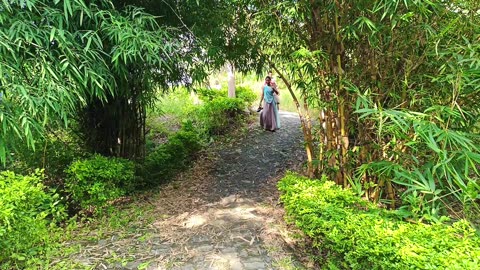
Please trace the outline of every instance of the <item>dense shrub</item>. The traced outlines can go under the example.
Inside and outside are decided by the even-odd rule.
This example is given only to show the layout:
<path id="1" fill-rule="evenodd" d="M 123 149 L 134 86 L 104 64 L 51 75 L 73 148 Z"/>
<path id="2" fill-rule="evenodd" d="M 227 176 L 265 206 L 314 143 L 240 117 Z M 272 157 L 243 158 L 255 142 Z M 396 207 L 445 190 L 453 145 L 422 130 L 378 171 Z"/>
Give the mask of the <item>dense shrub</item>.
<path id="1" fill-rule="evenodd" d="M 156 185 L 167 180 L 174 175 L 180 170 L 186 167 L 192 161 L 194 156 L 202 147 L 201 141 L 198 134 L 194 129 L 191 122 L 185 122 L 179 131 L 169 136 L 167 142 L 160 145 L 147 156 L 143 167 L 140 173 L 144 178 L 142 181 L 144 185 Z"/>
<path id="2" fill-rule="evenodd" d="M 227 90 L 197 89 L 197 93 L 199 97 L 203 102 L 192 107 L 185 100 L 188 96 L 185 91 L 171 95 L 173 98 L 164 99 L 172 102 L 175 106 L 171 107 L 167 104 L 161 109 L 166 113 L 176 116 L 171 119 L 176 119 L 180 118 L 185 119 L 180 129 L 165 137 L 165 142 L 157 145 L 153 142 L 149 144 L 149 151 L 144 163 L 137 166 L 137 173 L 140 177 L 138 184 L 142 187 L 154 186 L 169 180 L 179 171 L 187 167 L 193 159 L 194 155 L 202 148 L 204 142 L 209 140 L 212 136 L 224 134 L 231 128 L 239 125 L 238 121 L 241 121 L 244 109 L 252 103 L 256 99 L 256 95 L 250 90 L 246 88 L 237 87 L 237 98 L 227 98 Z M 183 103 L 177 102 L 177 97 L 183 97 Z M 184 115 L 185 107 L 188 107 L 188 113 Z"/>
<path id="3" fill-rule="evenodd" d="M 244 102 L 246 106 L 251 106 L 254 101 L 258 98 L 256 94 L 249 88 L 245 87 L 237 87 L 236 90 L 236 97 L 240 99 Z"/>
<path id="4" fill-rule="evenodd" d="M 14 142 L 16 145 L 15 150 L 15 154 L 10 156 L 7 161 L 6 166 L 7 170 L 13 171 L 16 173 L 24 174 L 33 173 L 36 168 L 43 168 L 46 180 L 44 184 L 51 186 L 57 184 L 56 179 L 64 178 L 65 174 L 64 169 L 76 159 L 85 157 L 85 152 L 81 148 L 80 142 L 65 130 L 59 129 L 35 141 L 35 147 L 36 151 L 33 151 L 20 142 Z M 17 140 L 19 139 L 13 138 L 11 140 Z"/>
<path id="5" fill-rule="evenodd" d="M 230 127 L 237 125 L 237 122 L 242 121 L 241 117 L 245 109 L 251 106 L 251 104 L 258 98 L 251 89 L 244 87 L 236 87 L 236 98 L 227 98 L 227 90 L 198 89 L 197 93 L 204 102 L 203 106 L 197 111 L 197 125 L 199 130 L 208 136 L 225 134 Z"/>
<path id="6" fill-rule="evenodd" d="M 205 102 L 209 102 L 219 98 L 224 98 L 228 97 L 228 90 L 226 89 L 217 90 L 213 89 L 197 89 L 196 92 L 200 99 Z M 249 88 L 240 86 L 237 86 L 235 91 L 236 95 L 236 98 L 241 99 L 245 106 L 249 106 L 258 98 L 256 94 Z"/>
<path id="7" fill-rule="evenodd" d="M 314 247 L 324 254 L 328 254 L 327 260 L 321 263 L 332 263 L 340 268 L 355 269 L 480 269 L 480 238 L 475 234 L 475 230 L 465 221 L 458 221 L 451 226 L 442 224 L 407 223 L 397 216 L 396 212 L 378 208 L 373 204 L 355 196 L 351 190 L 344 190 L 333 182 L 323 180 L 313 180 L 289 174 L 279 182 L 279 188 L 282 193 L 281 199 L 285 206 L 289 218 L 308 236 L 313 240 Z"/>
<path id="8" fill-rule="evenodd" d="M 200 88 L 195 90 L 200 100 L 207 102 L 217 99 L 217 98 L 228 97 L 228 91 L 225 89 L 220 90 L 212 89 Z"/>
<path id="9" fill-rule="evenodd" d="M 155 113 L 150 111 L 148 124 L 150 132 L 148 137 L 149 141 L 147 146 L 149 151 L 156 147 L 155 136 L 158 140 L 158 134 L 167 137 L 169 133 L 177 132 L 179 119 L 190 121 L 194 122 L 195 130 L 203 140 L 208 140 L 211 136 L 224 134 L 230 127 L 238 125 L 238 121 L 245 120 L 242 117 L 247 108 L 258 98 L 254 92 L 249 88 L 245 87 L 237 87 L 236 92 L 237 98 L 228 98 L 226 89 L 219 90 L 199 88 L 195 90 L 198 98 L 203 101 L 199 104 L 192 102 L 190 94 L 187 90 L 182 88 L 164 97 L 160 109 Z M 163 117 L 163 121 L 159 122 L 158 115 L 159 111 Z"/>
<path id="10" fill-rule="evenodd" d="M 120 197 L 133 190 L 135 177 L 135 167 L 133 162 L 119 158 L 109 158 L 99 155 L 95 155 L 87 159 L 75 161 L 68 167 L 67 171 L 68 177 L 65 183 L 65 188 L 67 192 L 71 193 L 73 200 L 83 208 L 96 207 L 100 207 L 105 206 L 107 202 Z"/>
<path id="11" fill-rule="evenodd" d="M 213 100 L 204 104 L 199 111 L 198 114 L 199 129 L 202 129 L 206 134 L 211 135 L 219 135 L 223 134 L 230 128 L 235 125 L 236 122 L 239 121 L 239 116 L 241 116 L 244 109 L 244 100 L 237 98 L 233 98 L 221 97 Z"/>
<path id="12" fill-rule="evenodd" d="M 0 262 L 1 268 L 14 268 L 10 264 L 15 264 L 18 268 L 22 268 L 21 264 L 28 259 L 42 254 L 48 246 L 49 242 L 49 228 L 55 225 L 55 222 L 61 220 L 65 217 L 65 211 L 63 206 L 58 203 L 60 199 L 58 194 L 46 191 L 42 182 L 44 174 L 40 171 L 28 176 L 17 175 L 10 171 L 0 172 Z"/>

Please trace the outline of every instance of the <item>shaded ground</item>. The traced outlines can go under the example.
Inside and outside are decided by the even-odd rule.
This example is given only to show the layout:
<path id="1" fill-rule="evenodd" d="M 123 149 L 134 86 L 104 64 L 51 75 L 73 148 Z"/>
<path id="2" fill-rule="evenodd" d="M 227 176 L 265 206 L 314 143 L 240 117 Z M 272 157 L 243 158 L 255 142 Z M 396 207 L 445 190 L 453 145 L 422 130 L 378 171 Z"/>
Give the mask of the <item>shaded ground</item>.
<path id="1" fill-rule="evenodd" d="M 78 262 L 79 268 L 106 269 L 241 269 L 249 270 L 270 269 L 304 269 L 296 260 L 290 247 L 293 240 L 289 238 L 283 219 L 283 212 L 278 200 L 276 181 L 283 176 L 286 170 L 299 170 L 303 160 L 302 137 L 296 114 L 281 112 L 282 129 L 274 133 L 261 130 L 256 123 L 250 127 L 247 135 L 231 142 L 214 146 L 187 172 L 182 175 L 175 181 L 162 188 L 158 193 L 145 196 L 138 204 L 151 206 L 144 213 L 130 212 L 132 222 L 118 231 L 101 232 L 94 230 L 89 233 L 96 240 L 70 244 L 80 245 L 80 252 L 73 255 L 68 259 Z"/>

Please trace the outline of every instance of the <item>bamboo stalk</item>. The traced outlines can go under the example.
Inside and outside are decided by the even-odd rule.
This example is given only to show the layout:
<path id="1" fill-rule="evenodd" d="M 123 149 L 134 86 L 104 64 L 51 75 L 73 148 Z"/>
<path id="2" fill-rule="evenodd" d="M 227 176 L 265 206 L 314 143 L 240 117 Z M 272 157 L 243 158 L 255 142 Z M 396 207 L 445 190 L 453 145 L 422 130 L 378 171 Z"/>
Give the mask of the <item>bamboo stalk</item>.
<path id="1" fill-rule="evenodd" d="M 307 173 L 309 177 L 314 177 L 313 158 L 313 139 L 311 133 L 308 129 L 308 126 L 311 126 L 310 120 L 308 112 L 308 106 L 304 104 L 306 111 L 307 118 L 306 119 L 301 109 L 300 103 L 298 99 L 293 91 L 291 83 L 287 80 L 283 74 L 273 63 L 269 61 L 269 63 L 275 71 L 280 77 L 286 86 L 288 90 L 291 95 L 296 107 L 300 120 L 304 137 L 305 142 L 305 146 L 307 158 Z"/>
<path id="2" fill-rule="evenodd" d="M 346 135 L 346 129 L 345 108 L 344 95 L 346 95 L 345 91 L 344 91 L 342 82 L 343 78 L 342 60 L 343 44 L 341 39 L 340 32 L 339 14 L 335 14 L 335 21 L 336 43 L 337 48 L 336 49 L 337 78 L 337 96 L 339 125 L 336 129 L 339 133 L 337 137 L 339 147 L 340 145 L 339 158 L 340 180 L 343 186 L 348 186 L 348 180 L 345 174 L 345 168 L 348 145 L 348 138 Z M 340 12 L 341 8 L 340 4 L 338 0 L 336 0 L 335 3 L 337 8 L 337 12 Z"/>

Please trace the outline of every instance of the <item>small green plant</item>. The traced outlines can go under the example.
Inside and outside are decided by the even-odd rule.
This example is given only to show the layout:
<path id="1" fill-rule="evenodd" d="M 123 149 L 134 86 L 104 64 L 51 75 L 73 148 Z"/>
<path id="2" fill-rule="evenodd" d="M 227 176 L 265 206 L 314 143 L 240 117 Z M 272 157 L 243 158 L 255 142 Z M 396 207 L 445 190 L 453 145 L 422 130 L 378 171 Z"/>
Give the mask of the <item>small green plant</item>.
<path id="1" fill-rule="evenodd" d="M 211 89 L 200 88 L 195 90 L 200 99 L 205 102 L 209 102 L 219 98 L 223 98 L 228 97 L 228 93 L 227 89 L 223 89 L 219 90 Z M 236 97 L 244 102 L 246 106 L 250 106 L 254 101 L 258 99 L 257 94 L 248 87 L 242 86 L 236 86 L 235 93 Z"/>
<path id="2" fill-rule="evenodd" d="M 207 136 L 218 135 L 224 134 L 228 129 L 235 125 L 239 121 L 241 121 L 241 117 L 245 109 L 251 106 L 252 104 L 257 98 L 256 94 L 250 89 L 246 87 L 236 87 L 236 98 L 227 98 L 227 90 L 198 89 L 197 92 L 200 98 L 204 102 L 203 106 L 198 109 L 196 120 L 198 129 Z"/>
<path id="3" fill-rule="evenodd" d="M 91 207 L 103 207 L 110 201 L 118 198 L 133 190 L 134 186 L 135 172 L 135 167 L 133 162 L 119 158 L 109 158 L 99 155 L 95 155 L 88 159 L 76 161 L 71 164 L 66 171 L 69 177 L 65 181 L 65 190 L 71 194 L 74 202 L 78 204 L 84 209 Z"/>
<path id="4" fill-rule="evenodd" d="M 285 206 L 289 220 L 297 225 L 306 235 L 312 239 L 313 247 L 329 255 L 326 262 L 323 257 L 317 258 L 321 264 L 325 265 L 333 261 L 340 262 L 348 269 L 480 269 L 480 240 L 474 228 L 464 219 L 449 225 L 438 223 L 433 224 L 415 223 L 410 223 L 403 220 L 402 215 L 395 211 L 386 210 L 358 197 L 349 189 L 344 189 L 333 182 L 327 181 L 325 177 L 321 180 L 309 179 L 292 174 L 288 174 L 279 183 L 278 187 L 282 193 L 281 199 Z"/>
<path id="5" fill-rule="evenodd" d="M 2 269 L 23 268 L 22 265 L 28 260 L 44 254 L 51 244 L 49 236 L 50 229 L 55 227 L 55 223 L 65 219 L 65 208 L 60 202 L 60 198 L 58 194 L 48 191 L 42 183 L 44 177 L 42 171 L 38 170 L 35 173 L 27 176 L 18 175 L 13 172 L 9 171 L 0 172 L 0 263 Z"/>
<path id="6" fill-rule="evenodd" d="M 202 149 L 202 143 L 198 133 L 194 128 L 191 121 L 185 121 L 181 129 L 175 133 L 169 136 L 167 142 L 160 145 L 147 156 L 143 165 L 138 169 L 140 170 L 139 174 L 143 176 L 142 185 L 147 186 L 154 186 L 167 180 L 175 175 L 180 170 L 186 167 L 193 159 L 196 153 Z"/>

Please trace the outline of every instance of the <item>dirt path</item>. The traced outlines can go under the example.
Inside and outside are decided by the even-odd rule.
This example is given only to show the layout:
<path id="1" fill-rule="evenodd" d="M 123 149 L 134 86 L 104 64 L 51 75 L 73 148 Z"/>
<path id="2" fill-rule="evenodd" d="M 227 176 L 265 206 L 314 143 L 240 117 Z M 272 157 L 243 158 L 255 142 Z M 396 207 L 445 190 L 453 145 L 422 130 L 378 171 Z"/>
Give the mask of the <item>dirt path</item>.
<path id="1" fill-rule="evenodd" d="M 297 170 L 303 160 L 302 139 L 298 118 L 295 114 L 281 112 L 282 129 L 274 133 L 261 130 L 257 124 L 250 126 L 248 135 L 240 139 L 214 147 L 208 151 L 210 154 L 197 161 L 193 168 L 173 182 L 164 187 L 157 193 L 144 198 L 145 204 L 152 205 L 147 215 L 151 218 L 139 217 L 137 221 L 120 231 L 104 233 L 100 241 L 82 243 L 81 251 L 71 258 L 81 265 L 95 269 L 235 269 L 251 270 L 270 269 L 303 269 L 292 254 L 281 207 L 278 203 L 277 180 L 283 176 L 286 170 Z"/>

